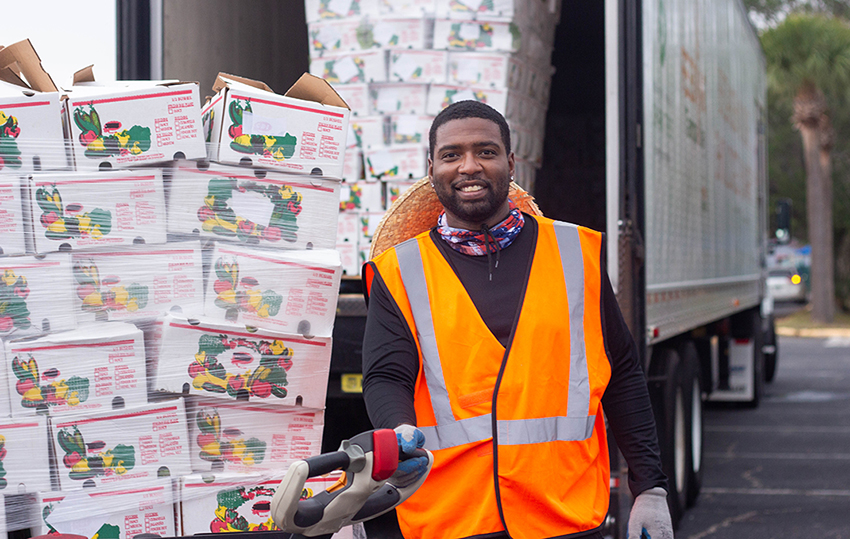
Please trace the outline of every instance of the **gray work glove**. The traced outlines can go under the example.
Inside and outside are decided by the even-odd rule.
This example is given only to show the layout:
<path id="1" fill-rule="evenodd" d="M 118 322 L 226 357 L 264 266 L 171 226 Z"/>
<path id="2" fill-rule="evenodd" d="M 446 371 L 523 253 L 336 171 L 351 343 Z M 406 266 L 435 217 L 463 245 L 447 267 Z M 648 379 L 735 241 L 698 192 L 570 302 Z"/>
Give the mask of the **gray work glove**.
<path id="1" fill-rule="evenodd" d="M 408 486 L 414 483 L 422 477 L 427 471 L 429 459 L 425 456 L 409 458 L 400 462 L 396 471 L 390 479 L 389 482 L 394 485 L 401 488 Z M 398 442 L 400 455 L 412 455 L 416 449 L 423 448 L 425 441 L 425 436 L 419 429 L 411 425 L 403 424 L 394 429 Z"/>
<path id="2" fill-rule="evenodd" d="M 640 493 L 635 499 L 630 514 L 628 525 L 628 539 L 674 539 L 670 514 L 666 499 L 667 493 L 662 487 L 656 487 Z"/>

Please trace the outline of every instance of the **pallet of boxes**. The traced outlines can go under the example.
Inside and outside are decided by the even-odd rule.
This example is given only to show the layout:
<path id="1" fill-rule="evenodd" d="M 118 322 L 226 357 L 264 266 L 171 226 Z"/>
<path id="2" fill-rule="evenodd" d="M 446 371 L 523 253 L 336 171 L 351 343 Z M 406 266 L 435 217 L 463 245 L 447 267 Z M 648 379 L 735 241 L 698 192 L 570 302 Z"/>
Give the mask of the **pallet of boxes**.
<path id="1" fill-rule="evenodd" d="M 320 453 L 333 324 L 341 271 L 340 256 L 335 250 L 340 180 L 348 130 L 348 106 L 325 81 L 305 74 L 283 97 L 259 82 L 221 74 L 212 99 L 203 106 L 197 84 L 174 81 L 100 82 L 86 69 L 76 73 L 73 86 L 60 90 L 51 82 L 28 40 L 0 50 L 0 229 L 0 335 L 4 365 L 0 372 L 0 524 L 3 532 L 30 528 L 32 534 L 68 533 L 103 539 L 125 539 L 144 532 L 165 536 L 274 529 L 268 501 L 292 461 Z M 312 488 L 319 491 L 336 478 L 318 478 Z"/>
<path id="2" fill-rule="evenodd" d="M 384 212 L 408 187 L 427 174 L 428 132 L 433 118 L 449 104 L 464 100 L 477 100 L 492 106 L 508 119 L 516 162 L 515 182 L 532 193 L 536 170 L 541 165 L 546 114 L 552 73 L 551 60 L 556 26 L 560 15 L 560 0 L 305 0 L 312 74 L 329 80 L 351 108 L 348 156 L 343 177 L 337 247 L 342 256 L 344 273 L 356 275 L 368 256 L 372 236 Z"/>

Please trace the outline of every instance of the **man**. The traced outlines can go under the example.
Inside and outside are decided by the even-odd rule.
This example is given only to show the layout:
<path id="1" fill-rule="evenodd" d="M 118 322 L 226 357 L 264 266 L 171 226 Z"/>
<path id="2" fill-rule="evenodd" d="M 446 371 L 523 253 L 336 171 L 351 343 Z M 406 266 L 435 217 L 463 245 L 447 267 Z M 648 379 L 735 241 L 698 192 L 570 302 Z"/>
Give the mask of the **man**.
<path id="1" fill-rule="evenodd" d="M 637 350 L 620 313 L 604 268 L 602 235 L 587 229 L 521 213 L 507 197 L 515 165 L 505 118 L 488 106 L 472 100 L 447 106 L 435 119 L 430 130 L 429 177 L 444 210 L 434 229 L 386 251 L 363 267 L 369 308 L 363 346 L 364 398 L 374 426 L 396 429 L 403 452 L 422 444 L 434 453 L 435 463 L 423 486 L 397 510 L 401 533 L 409 539 L 602 537 L 599 530 L 607 512 L 609 493 L 609 460 L 602 409 L 630 467 L 629 485 L 636 497 L 629 524 L 629 537 L 639 538 L 643 530 L 654 539 L 673 538 L 653 416 Z M 416 477 L 415 463 L 406 465 L 399 483 Z"/>

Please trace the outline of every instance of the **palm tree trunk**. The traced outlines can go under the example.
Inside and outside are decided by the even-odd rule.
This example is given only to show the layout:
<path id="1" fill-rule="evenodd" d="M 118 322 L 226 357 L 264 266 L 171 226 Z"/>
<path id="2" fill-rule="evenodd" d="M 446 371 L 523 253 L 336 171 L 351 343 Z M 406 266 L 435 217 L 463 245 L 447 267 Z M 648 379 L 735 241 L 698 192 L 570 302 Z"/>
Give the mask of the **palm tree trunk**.
<path id="1" fill-rule="evenodd" d="M 821 323 L 832 323 L 835 314 L 834 295 L 832 231 L 832 200 L 830 144 L 824 144 L 829 137 L 825 136 L 830 128 L 824 96 L 816 87 L 804 86 L 798 93 L 794 101 L 794 122 L 802 137 L 806 175 L 807 214 L 809 238 L 811 246 L 811 271 L 810 275 L 811 293 L 812 320 Z"/>

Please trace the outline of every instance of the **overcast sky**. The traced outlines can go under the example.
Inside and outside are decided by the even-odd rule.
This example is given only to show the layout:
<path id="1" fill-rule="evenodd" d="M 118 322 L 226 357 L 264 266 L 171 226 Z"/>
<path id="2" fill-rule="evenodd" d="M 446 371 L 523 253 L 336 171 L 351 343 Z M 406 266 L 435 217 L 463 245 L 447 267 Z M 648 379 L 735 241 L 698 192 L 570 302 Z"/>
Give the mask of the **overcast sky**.
<path id="1" fill-rule="evenodd" d="M 7 45 L 29 38 L 41 58 L 44 69 L 50 74 L 57 86 L 69 86 L 74 71 L 94 63 L 94 72 L 97 80 L 114 80 L 116 76 L 116 23 L 115 0 L 88 0 L 84 2 L 68 2 L 64 0 L 27 0 L 14 2 L 3 1 L 3 18 L 8 22 L 3 28 L 1 45 Z"/>

